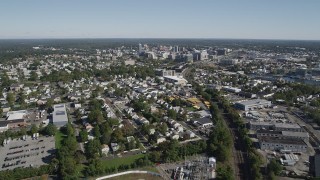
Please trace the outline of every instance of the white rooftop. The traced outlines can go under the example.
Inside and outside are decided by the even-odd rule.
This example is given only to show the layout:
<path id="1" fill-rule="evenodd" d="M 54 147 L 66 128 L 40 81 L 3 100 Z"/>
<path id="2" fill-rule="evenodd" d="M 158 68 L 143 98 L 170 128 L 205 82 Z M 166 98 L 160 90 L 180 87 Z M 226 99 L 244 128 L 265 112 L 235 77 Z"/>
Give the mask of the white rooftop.
<path id="1" fill-rule="evenodd" d="M 53 120 L 53 122 L 67 122 L 68 120 L 66 109 L 66 108 L 65 104 L 56 104 L 58 105 L 54 105 Z"/>

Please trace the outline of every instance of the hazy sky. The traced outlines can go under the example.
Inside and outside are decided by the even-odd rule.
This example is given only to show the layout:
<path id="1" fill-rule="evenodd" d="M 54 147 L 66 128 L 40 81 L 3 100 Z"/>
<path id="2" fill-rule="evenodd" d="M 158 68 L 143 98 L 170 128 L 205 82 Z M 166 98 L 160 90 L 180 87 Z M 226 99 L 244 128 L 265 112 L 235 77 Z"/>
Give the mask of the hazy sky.
<path id="1" fill-rule="evenodd" d="M 320 40 L 320 0 L 216 0 L 97 0 L 8 0 L 0 2 L 0 38 L 121 38 L 242 38 L 265 39 L 309 39 Z"/>

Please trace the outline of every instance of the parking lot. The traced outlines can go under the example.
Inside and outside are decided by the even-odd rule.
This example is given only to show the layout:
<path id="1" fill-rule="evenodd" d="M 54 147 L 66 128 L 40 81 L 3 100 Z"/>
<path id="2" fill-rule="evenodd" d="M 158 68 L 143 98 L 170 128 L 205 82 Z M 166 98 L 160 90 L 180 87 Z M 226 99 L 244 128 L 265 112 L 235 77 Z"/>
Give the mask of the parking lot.
<path id="1" fill-rule="evenodd" d="M 14 169 L 20 167 L 37 167 L 41 165 L 47 164 L 51 161 L 51 156 L 55 151 L 55 144 L 54 137 L 47 137 L 33 138 L 29 136 L 25 140 L 21 138 L 11 140 L 6 144 L 2 147 L 0 147 L 0 170 L 5 170 Z"/>

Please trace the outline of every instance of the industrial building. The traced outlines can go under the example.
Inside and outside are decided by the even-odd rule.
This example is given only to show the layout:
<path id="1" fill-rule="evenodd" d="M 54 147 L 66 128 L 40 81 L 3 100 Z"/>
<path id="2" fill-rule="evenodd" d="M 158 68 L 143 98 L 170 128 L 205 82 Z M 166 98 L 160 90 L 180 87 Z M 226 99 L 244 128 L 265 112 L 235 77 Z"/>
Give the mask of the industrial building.
<path id="1" fill-rule="evenodd" d="M 274 137 L 260 137 L 259 140 L 260 148 L 263 150 L 270 150 L 274 151 L 275 150 L 287 152 L 306 152 L 307 150 L 307 145 L 303 140 L 299 139 L 281 139 Z"/>
<path id="2" fill-rule="evenodd" d="M 249 128 L 252 130 L 261 130 L 259 129 L 268 130 L 285 131 L 302 132 L 304 132 L 304 129 L 299 126 L 298 124 L 294 123 L 278 123 L 270 121 L 267 122 L 263 121 L 250 121 L 249 124 Z"/>
<path id="3" fill-rule="evenodd" d="M 243 101 L 235 103 L 235 107 L 241 110 L 247 111 L 257 109 L 271 107 L 271 101 L 269 101 L 262 99 L 255 99 L 251 100 Z"/>
<path id="4" fill-rule="evenodd" d="M 185 85 L 187 84 L 187 80 L 182 77 L 174 76 L 164 76 L 164 80 L 171 83 L 179 85 Z"/>
<path id="5" fill-rule="evenodd" d="M 318 178 L 320 177 L 320 154 L 316 154 L 314 157 L 314 175 L 317 179 Z"/>
<path id="6" fill-rule="evenodd" d="M 309 141 L 309 134 L 307 132 L 303 132 L 285 131 L 279 131 L 261 130 L 257 130 L 256 135 L 257 133 L 257 138 L 266 137 L 276 137 L 282 139 L 301 139 L 307 141 Z"/>
<path id="7" fill-rule="evenodd" d="M 176 75 L 175 70 L 171 70 L 161 69 L 156 69 L 155 72 L 156 75 L 159 76 L 175 76 Z"/>
<path id="8" fill-rule="evenodd" d="M 52 117 L 52 121 L 54 125 L 58 127 L 62 127 L 66 125 L 68 122 L 68 118 L 66 110 L 66 108 L 65 104 L 58 104 L 53 106 L 54 109 Z"/>
<path id="9" fill-rule="evenodd" d="M 208 117 L 203 117 L 205 118 L 194 119 L 193 121 L 194 125 L 199 127 L 204 128 L 212 127 L 213 125 L 213 124 L 212 120 Z"/>

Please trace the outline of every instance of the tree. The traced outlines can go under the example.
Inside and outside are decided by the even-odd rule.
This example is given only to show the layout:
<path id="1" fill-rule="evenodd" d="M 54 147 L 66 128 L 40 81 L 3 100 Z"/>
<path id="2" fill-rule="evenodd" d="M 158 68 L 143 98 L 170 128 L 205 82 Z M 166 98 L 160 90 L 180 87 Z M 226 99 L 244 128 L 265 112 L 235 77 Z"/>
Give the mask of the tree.
<path id="1" fill-rule="evenodd" d="M 146 124 L 143 124 L 141 127 L 141 132 L 144 134 L 149 135 L 150 133 L 150 125 Z"/>
<path id="2" fill-rule="evenodd" d="M 175 110 L 171 109 L 169 110 L 168 111 L 168 117 L 169 117 L 175 120 L 177 117 L 177 112 Z"/>
<path id="3" fill-rule="evenodd" d="M 83 130 L 79 132 L 79 137 L 81 142 L 86 142 L 88 139 L 88 133 L 84 128 Z"/>
<path id="4" fill-rule="evenodd" d="M 280 163 L 275 160 L 276 159 L 271 159 L 268 165 L 267 166 L 268 171 L 269 173 L 273 172 L 275 175 L 279 175 L 281 172 L 283 168 Z"/>
<path id="5" fill-rule="evenodd" d="M 76 174 L 77 167 L 76 169 L 77 165 L 77 164 L 74 158 L 69 156 L 60 160 L 61 161 L 60 164 L 60 173 L 63 179 L 77 179 L 77 172 Z"/>
<path id="6" fill-rule="evenodd" d="M 88 121 L 91 123 L 99 123 L 97 124 L 103 123 L 101 122 L 105 119 L 104 118 L 100 110 L 98 109 L 96 109 L 92 111 L 88 114 Z"/>
<path id="7" fill-rule="evenodd" d="M 232 180 L 234 179 L 233 174 L 232 167 L 231 169 L 230 165 L 219 165 L 217 169 L 217 175 L 216 179 L 219 180 Z"/>
<path id="8" fill-rule="evenodd" d="M 30 131 L 30 133 L 31 135 L 37 133 L 39 129 L 38 128 L 35 124 L 32 124 Z"/>
<path id="9" fill-rule="evenodd" d="M 96 125 L 93 130 L 93 134 L 96 138 L 100 138 L 101 135 L 99 126 L 97 125 Z"/>
<path id="10" fill-rule="evenodd" d="M 36 72 L 35 71 L 31 71 L 29 80 L 32 81 L 36 81 L 38 78 L 38 76 Z"/>
<path id="11" fill-rule="evenodd" d="M 51 98 L 49 98 L 46 103 L 46 108 L 48 109 L 52 107 L 54 102 L 55 101 Z"/>
<path id="12" fill-rule="evenodd" d="M 104 173 L 103 165 L 100 159 L 94 158 L 96 159 L 92 159 L 89 161 L 89 165 L 85 170 L 85 172 L 86 176 L 94 176 L 99 175 L 103 173 Z"/>
<path id="13" fill-rule="evenodd" d="M 152 151 L 149 156 L 150 160 L 154 162 L 160 162 L 161 160 L 161 152 L 157 151 Z"/>
<path id="14" fill-rule="evenodd" d="M 112 142 L 117 142 L 124 141 L 125 140 L 123 136 L 123 131 L 122 133 L 121 129 L 115 129 L 112 134 L 111 137 Z"/>
<path id="15" fill-rule="evenodd" d="M 63 146 L 67 147 L 68 151 L 71 152 L 75 152 L 77 150 L 78 146 L 78 144 L 75 137 L 73 136 L 69 136 L 62 141 Z"/>
<path id="16" fill-rule="evenodd" d="M 74 136 L 74 130 L 70 122 L 68 122 L 65 128 L 65 132 L 67 136 Z"/>
<path id="17" fill-rule="evenodd" d="M 52 136 L 56 134 L 57 130 L 57 128 L 54 124 L 50 123 L 44 128 L 44 133 L 50 136 Z"/>
<path id="18" fill-rule="evenodd" d="M 15 97 L 13 93 L 9 92 L 7 95 L 6 101 L 7 100 L 10 106 L 14 106 L 13 105 L 15 101 Z"/>
<path id="19" fill-rule="evenodd" d="M 86 159 L 86 158 L 82 151 L 81 150 L 77 150 L 74 155 L 75 161 L 76 159 L 77 164 L 83 163 Z"/>
<path id="20" fill-rule="evenodd" d="M 162 123 L 159 127 L 159 131 L 161 134 L 165 134 L 166 131 L 167 133 L 168 127 L 166 123 Z"/>
<path id="21" fill-rule="evenodd" d="M 107 132 L 104 132 L 101 137 L 100 140 L 101 144 L 109 144 L 111 140 L 111 134 Z"/>
<path id="22" fill-rule="evenodd" d="M 86 155 L 88 158 L 88 159 L 96 157 L 97 154 L 100 154 L 101 156 L 101 145 L 99 140 L 95 139 L 91 140 L 90 140 L 86 143 L 85 148 Z"/>

